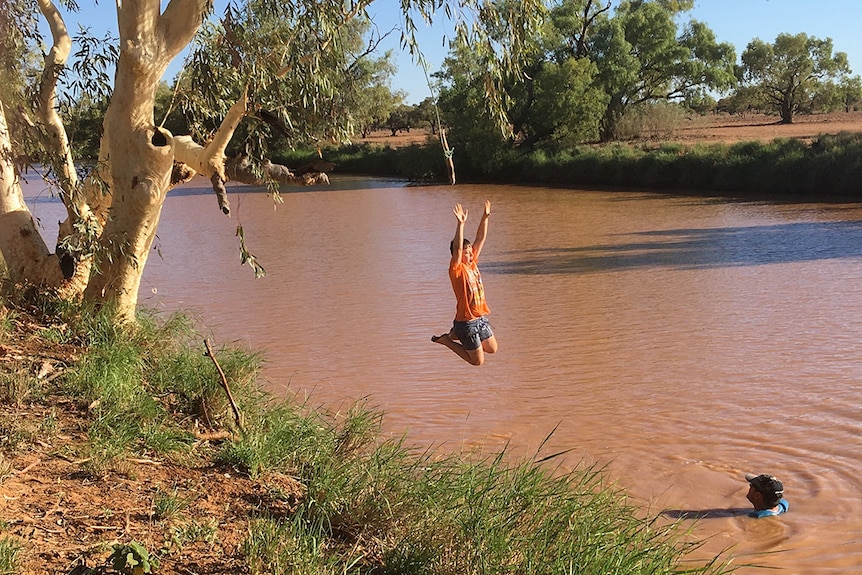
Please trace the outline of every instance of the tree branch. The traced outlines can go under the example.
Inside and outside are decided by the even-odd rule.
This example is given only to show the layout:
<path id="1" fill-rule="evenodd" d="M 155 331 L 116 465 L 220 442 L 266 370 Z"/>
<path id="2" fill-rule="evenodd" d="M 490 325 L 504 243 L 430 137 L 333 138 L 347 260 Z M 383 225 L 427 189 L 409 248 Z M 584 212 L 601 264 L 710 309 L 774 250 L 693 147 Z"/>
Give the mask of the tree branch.
<path id="1" fill-rule="evenodd" d="M 198 145 L 189 135 L 177 136 L 173 138 L 175 160 L 184 164 L 193 171 L 210 178 L 219 203 L 219 207 L 226 215 L 230 216 L 230 208 L 225 189 L 223 184 L 228 180 L 225 170 L 225 150 L 239 124 L 246 112 L 248 97 L 247 90 L 240 99 L 231 107 L 211 141 L 205 147 Z"/>
<path id="2" fill-rule="evenodd" d="M 206 355 L 211 358 L 217 370 L 220 377 L 219 383 L 224 390 L 234 413 L 235 422 L 238 429 L 242 432 L 244 432 L 242 419 L 242 416 L 236 403 L 232 395 L 227 379 L 212 350 L 209 339 L 205 339 L 204 342 L 206 349 Z"/>
<path id="3" fill-rule="evenodd" d="M 79 210 L 84 206 L 79 205 L 77 194 L 78 180 L 64 124 L 57 111 L 56 100 L 56 91 L 58 79 L 71 51 L 72 42 L 62 17 L 51 0 L 38 0 L 39 8 L 49 25 L 54 43 L 45 59 L 45 66 L 42 73 L 38 97 L 39 107 L 38 113 L 46 132 L 43 138 L 43 144 L 51 156 L 54 170 L 60 177 L 60 186 L 64 193 L 64 202 L 69 209 L 70 202 L 74 202 Z"/>
<path id="4" fill-rule="evenodd" d="M 171 0 L 165 9 L 158 22 L 158 31 L 166 52 L 174 57 L 188 45 L 201 25 L 209 3 L 207 0 Z"/>

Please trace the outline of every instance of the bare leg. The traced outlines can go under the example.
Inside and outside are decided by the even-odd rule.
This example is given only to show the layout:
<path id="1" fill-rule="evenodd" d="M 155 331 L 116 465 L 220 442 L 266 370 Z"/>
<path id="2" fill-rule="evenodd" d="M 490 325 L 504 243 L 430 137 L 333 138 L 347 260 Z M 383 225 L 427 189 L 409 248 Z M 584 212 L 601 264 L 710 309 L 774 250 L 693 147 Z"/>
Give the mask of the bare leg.
<path id="1" fill-rule="evenodd" d="M 479 366 L 483 364 L 484 360 L 484 351 L 482 346 L 474 350 L 467 350 L 460 342 L 453 340 L 450 332 L 439 336 L 432 336 L 432 341 L 441 344 L 445 346 L 454 352 L 460 357 L 472 365 Z"/>
<path id="2" fill-rule="evenodd" d="M 482 348 L 485 353 L 494 354 L 498 349 L 498 345 L 495 336 L 492 335 L 491 337 L 487 339 L 482 341 Z"/>

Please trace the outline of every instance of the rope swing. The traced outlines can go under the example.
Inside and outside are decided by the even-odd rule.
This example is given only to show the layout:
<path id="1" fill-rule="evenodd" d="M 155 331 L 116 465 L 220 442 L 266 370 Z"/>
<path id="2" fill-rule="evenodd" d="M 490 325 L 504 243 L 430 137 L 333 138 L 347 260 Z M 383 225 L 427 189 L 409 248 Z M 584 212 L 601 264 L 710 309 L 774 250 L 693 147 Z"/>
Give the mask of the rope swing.
<path id="1" fill-rule="evenodd" d="M 442 125 L 440 117 L 439 109 L 437 105 L 437 98 L 428 75 L 427 64 L 423 63 L 423 69 L 428 87 L 433 99 L 438 133 L 449 174 L 449 181 L 450 185 L 454 185 L 456 181 L 454 164 L 453 159 L 454 149 L 450 149 L 448 143 L 446 136 L 446 132 Z"/>

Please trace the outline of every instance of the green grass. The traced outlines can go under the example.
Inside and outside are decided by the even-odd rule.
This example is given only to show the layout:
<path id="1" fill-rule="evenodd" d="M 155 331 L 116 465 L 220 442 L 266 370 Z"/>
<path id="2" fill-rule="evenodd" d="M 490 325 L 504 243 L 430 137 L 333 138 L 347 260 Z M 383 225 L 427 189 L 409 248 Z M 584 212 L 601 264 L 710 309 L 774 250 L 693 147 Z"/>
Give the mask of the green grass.
<path id="1" fill-rule="evenodd" d="M 92 474 L 100 475 L 129 459 L 146 456 L 209 467 L 266 481 L 273 473 L 294 478 L 304 489 L 298 498 L 272 487 L 268 496 L 286 505 L 262 506 L 252 519 L 241 552 L 250 574 L 416 574 L 463 575 L 500 573 L 537 574 L 625 574 L 723 573 L 732 571 L 722 561 L 698 566 L 685 560 L 692 547 L 687 534 L 630 506 L 623 492 L 605 484 L 604 471 L 587 467 L 563 474 L 548 461 L 515 460 L 506 453 L 475 459 L 456 453 L 416 452 L 399 439 L 381 439 L 381 414 L 361 404 L 336 414 L 265 394 L 257 386 L 260 356 L 240 349 L 219 349 L 215 353 L 244 415 L 244 429 L 236 428 L 218 385 L 218 375 L 189 319 L 175 315 L 162 322 L 144 313 L 138 326 L 114 326 L 100 314 L 60 307 L 58 312 L 69 327 L 70 337 L 87 346 L 86 355 L 55 385 L 89 414 L 88 442 L 80 454 Z M 155 491 L 152 502 L 153 519 L 165 522 L 166 554 L 193 543 L 213 544 L 218 535 L 218 524 L 186 520 L 183 514 L 192 500 L 174 488 Z M 191 452 L 194 424 L 233 431 L 233 436 L 216 450 Z M 13 545 L 5 553 L 12 561 L 18 551 Z M 51 427 L 50 416 L 39 425 Z"/>
<path id="2" fill-rule="evenodd" d="M 182 514 L 193 502 L 192 498 L 182 496 L 177 488 L 175 487 L 169 490 L 158 489 L 153 497 L 152 511 L 153 517 L 157 520 L 168 520 L 182 516 Z"/>
<path id="3" fill-rule="evenodd" d="M 4 536 L 0 538 L 0 575 L 10 575 L 17 573 L 19 556 L 22 549 L 22 544 L 16 539 Z"/>
<path id="4" fill-rule="evenodd" d="M 39 392 L 40 386 L 31 375 L 32 370 L 18 369 L 0 372 L 0 402 L 15 405 L 20 405 L 31 395 Z"/>
<path id="5" fill-rule="evenodd" d="M 170 528 L 170 549 L 178 552 L 182 552 L 183 548 L 192 543 L 201 542 L 211 545 L 216 541 L 218 530 L 217 520 L 213 518 L 206 521 L 184 521 Z"/>

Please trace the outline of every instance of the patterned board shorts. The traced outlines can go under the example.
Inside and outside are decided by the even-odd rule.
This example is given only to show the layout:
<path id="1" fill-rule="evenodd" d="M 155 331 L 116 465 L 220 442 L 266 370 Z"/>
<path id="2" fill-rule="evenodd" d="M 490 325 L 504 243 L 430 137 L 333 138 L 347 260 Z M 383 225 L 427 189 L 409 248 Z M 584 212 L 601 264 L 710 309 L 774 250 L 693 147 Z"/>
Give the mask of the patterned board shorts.
<path id="1" fill-rule="evenodd" d="M 484 316 L 474 320 L 465 321 L 453 321 L 453 330 L 466 350 L 473 350 L 477 349 L 481 346 L 481 342 L 488 339 L 494 335 L 490 323 Z"/>

